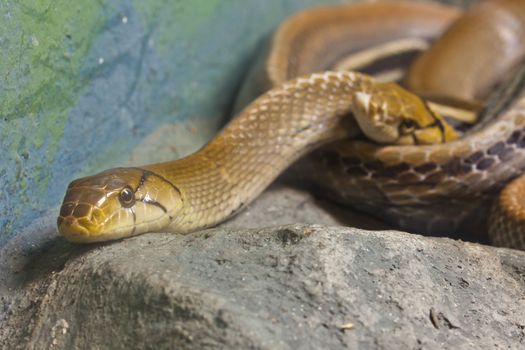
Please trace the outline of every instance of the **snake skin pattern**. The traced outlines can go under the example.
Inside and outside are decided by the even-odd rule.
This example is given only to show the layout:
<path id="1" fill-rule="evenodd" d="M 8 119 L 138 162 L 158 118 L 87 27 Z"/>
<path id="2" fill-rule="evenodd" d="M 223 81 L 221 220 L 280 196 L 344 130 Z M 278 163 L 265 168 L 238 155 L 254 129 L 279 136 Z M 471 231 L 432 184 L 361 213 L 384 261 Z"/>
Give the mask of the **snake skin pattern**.
<path id="1" fill-rule="evenodd" d="M 391 146 L 383 147 L 363 142 L 339 142 L 316 151 L 299 165 L 301 174 L 316 174 L 308 179 L 330 193 L 339 201 L 378 216 L 404 229 L 422 233 L 439 234 L 461 231 L 480 234 L 485 231 L 489 208 L 504 184 L 522 173 L 525 166 L 525 101 L 521 101 L 509 111 L 483 129 L 472 133 L 457 141 L 441 145 L 425 146 Z"/>

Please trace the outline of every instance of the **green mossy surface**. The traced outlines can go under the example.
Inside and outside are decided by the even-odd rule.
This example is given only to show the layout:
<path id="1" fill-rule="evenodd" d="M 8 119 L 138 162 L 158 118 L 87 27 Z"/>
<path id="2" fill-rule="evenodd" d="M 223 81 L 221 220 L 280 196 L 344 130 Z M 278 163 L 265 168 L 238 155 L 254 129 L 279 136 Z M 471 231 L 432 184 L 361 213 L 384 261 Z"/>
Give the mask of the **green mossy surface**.
<path id="1" fill-rule="evenodd" d="M 86 55 L 103 22 L 99 15 L 101 4 L 97 2 L 88 7 L 80 1 L 33 1 L 25 0 L 16 2 L 0 1 L 0 45 L 2 49 L 0 71 L 0 138 L 3 151 L 0 157 L 2 168 L 2 181 L 0 195 L 0 241 L 11 234 L 18 220 L 27 212 L 34 213 L 43 207 L 41 197 L 46 195 L 51 177 L 54 175 L 50 166 L 59 150 L 59 145 L 68 117 L 68 112 L 78 98 L 79 91 L 88 81 L 78 76 Z"/>

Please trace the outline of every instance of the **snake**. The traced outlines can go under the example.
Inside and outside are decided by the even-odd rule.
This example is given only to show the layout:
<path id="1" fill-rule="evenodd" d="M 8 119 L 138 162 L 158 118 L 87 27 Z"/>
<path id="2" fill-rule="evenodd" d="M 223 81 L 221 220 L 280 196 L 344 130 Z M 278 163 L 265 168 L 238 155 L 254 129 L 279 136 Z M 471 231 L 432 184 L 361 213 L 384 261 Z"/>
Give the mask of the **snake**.
<path id="1" fill-rule="evenodd" d="M 57 220 L 58 230 L 68 240 L 77 244 L 114 240 L 149 232 L 188 233 L 216 225 L 239 212 L 258 196 L 272 181 L 293 164 L 305 178 L 337 201 L 376 215 L 396 226 L 414 232 L 436 234 L 459 230 L 489 233 L 495 245 L 525 249 L 525 215 L 519 194 L 525 183 L 519 176 L 525 167 L 525 99 L 517 98 L 467 131 L 457 130 L 425 99 L 434 97 L 470 101 L 483 101 L 511 68 L 517 66 L 525 56 L 521 41 L 525 34 L 525 9 L 520 0 L 483 1 L 464 12 L 455 7 L 436 3 L 386 2 L 323 6 L 305 10 L 286 19 L 275 32 L 259 68 L 247 77 L 257 87 L 243 91 L 240 101 L 254 94 L 259 96 L 249 103 L 207 144 L 198 151 L 181 159 L 142 166 L 111 169 L 72 181 L 68 186 Z M 361 54 L 356 61 L 367 61 L 368 51 L 378 60 L 368 59 L 371 66 L 388 58 L 366 48 L 387 46 L 400 41 L 406 44 L 410 47 L 421 47 L 420 42 L 429 43 L 429 48 L 410 63 L 402 86 L 394 82 L 380 81 L 364 72 L 336 70 L 344 55 Z M 452 74 L 442 81 L 440 72 L 443 66 Z"/>

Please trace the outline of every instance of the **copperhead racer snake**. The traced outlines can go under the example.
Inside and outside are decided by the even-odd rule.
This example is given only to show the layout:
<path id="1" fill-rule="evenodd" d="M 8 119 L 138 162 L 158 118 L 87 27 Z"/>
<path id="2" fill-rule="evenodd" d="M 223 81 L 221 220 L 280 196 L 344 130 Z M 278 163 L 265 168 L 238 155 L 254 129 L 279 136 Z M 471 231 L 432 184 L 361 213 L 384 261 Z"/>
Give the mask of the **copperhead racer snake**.
<path id="1" fill-rule="evenodd" d="M 374 214 L 403 229 L 421 233 L 444 233 L 459 230 L 489 233 L 495 245 L 525 249 L 525 216 L 523 196 L 525 178 L 519 178 L 525 167 L 525 99 L 517 98 L 509 107 L 466 131 L 457 131 L 428 103 L 416 95 L 443 100 L 484 101 L 501 77 L 525 59 L 525 3 L 521 0 L 485 0 L 464 13 L 456 7 L 427 3 L 396 1 L 320 7 L 301 12 L 287 19 L 275 32 L 262 68 L 252 78 L 258 81 L 262 94 L 245 108 L 199 151 L 179 160 L 137 167 L 112 169 L 73 181 L 69 186 L 58 217 L 58 231 L 71 242 L 84 243 L 111 240 L 154 231 L 185 233 L 215 225 L 236 213 L 258 196 L 277 176 L 302 156 L 296 167 L 319 187 L 341 202 Z M 410 64 L 403 82 L 408 91 L 393 82 L 380 82 L 363 73 L 334 70 L 337 65 L 346 65 L 341 57 L 351 53 L 353 64 L 383 49 L 392 51 L 390 43 L 433 43 Z M 373 66 L 378 60 L 367 60 Z"/>

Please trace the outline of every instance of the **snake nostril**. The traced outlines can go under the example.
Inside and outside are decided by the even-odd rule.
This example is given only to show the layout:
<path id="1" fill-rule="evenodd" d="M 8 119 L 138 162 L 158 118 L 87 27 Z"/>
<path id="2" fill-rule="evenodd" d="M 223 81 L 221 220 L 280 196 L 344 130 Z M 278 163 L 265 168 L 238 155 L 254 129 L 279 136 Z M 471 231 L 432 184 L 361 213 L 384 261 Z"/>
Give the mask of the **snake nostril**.
<path id="1" fill-rule="evenodd" d="M 64 203 L 61 207 L 60 212 L 60 216 L 65 217 L 66 217 L 72 214 L 74 209 L 75 209 L 76 204 L 72 202 L 67 202 L 69 203 Z"/>

